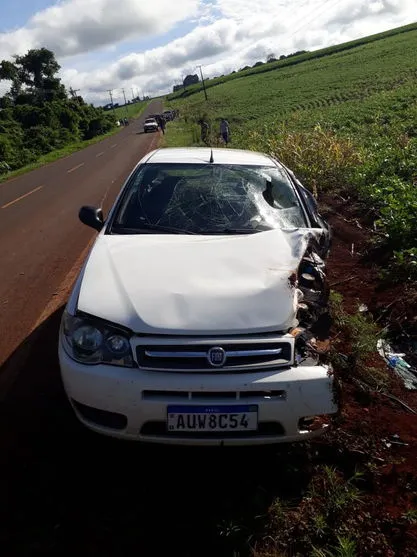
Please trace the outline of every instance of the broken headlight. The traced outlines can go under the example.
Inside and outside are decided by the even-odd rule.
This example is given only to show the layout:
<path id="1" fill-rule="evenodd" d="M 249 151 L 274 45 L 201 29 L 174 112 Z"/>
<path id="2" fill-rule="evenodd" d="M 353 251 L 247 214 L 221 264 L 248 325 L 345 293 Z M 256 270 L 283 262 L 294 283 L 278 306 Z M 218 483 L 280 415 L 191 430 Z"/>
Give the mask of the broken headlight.
<path id="1" fill-rule="evenodd" d="M 123 329 L 96 318 L 80 316 L 73 316 L 65 312 L 63 316 L 61 327 L 63 346 L 67 354 L 76 361 L 85 364 L 97 364 L 102 363 L 126 367 L 133 367 L 134 363 L 130 342 L 130 333 Z"/>

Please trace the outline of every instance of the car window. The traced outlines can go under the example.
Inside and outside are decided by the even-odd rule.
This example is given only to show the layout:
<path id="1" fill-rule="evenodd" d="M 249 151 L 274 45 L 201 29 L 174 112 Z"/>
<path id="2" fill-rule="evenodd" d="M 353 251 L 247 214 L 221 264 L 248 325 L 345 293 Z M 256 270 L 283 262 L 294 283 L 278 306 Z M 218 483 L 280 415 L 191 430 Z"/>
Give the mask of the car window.
<path id="1" fill-rule="evenodd" d="M 146 164 L 140 167 L 132 178 L 116 210 L 111 229 L 112 233 L 140 230 L 148 224 L 196 234 L 213 234 L 225 232 L 248 233 L 277 228 L 295 228 L 307 226 L 302 208 L 293 186 L 285 173 L 279 167 L 270 167 L 235 165 L 197 164 Z"/>

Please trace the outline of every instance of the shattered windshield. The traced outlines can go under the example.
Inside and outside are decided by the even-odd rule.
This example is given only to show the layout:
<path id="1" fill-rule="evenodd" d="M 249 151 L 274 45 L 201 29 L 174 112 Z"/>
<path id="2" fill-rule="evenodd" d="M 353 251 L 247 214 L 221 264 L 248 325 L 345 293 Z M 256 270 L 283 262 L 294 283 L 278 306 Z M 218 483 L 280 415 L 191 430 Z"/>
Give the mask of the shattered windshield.
<path id="1" fill-rule="evenodd" d="M 186 164 L 165 163 L 163 164 L 145 164 L 139 168 L 119 206 L 114 219 L 111 231 L 115 233 L 129 233 L 157 231 L 164 232 L 196 234 L 248 233 L 277 228 L 297 228 L 306 226 L 305 218 L 294 189 L 288 178 L 280 168 L 242 165 Z"/>

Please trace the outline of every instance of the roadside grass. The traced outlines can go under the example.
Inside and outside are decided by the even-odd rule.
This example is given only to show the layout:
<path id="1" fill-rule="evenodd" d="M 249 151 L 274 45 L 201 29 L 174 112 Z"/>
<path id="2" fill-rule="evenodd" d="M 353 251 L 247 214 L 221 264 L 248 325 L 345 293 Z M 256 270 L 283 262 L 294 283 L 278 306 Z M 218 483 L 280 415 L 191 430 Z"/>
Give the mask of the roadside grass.
<path id="1" fill-rule="evenodd" d="M 329 310 L 333 320 L 335 330 L 337 330 L 339 336 L 333 341 L 330 353 L 330 360 L 334 368 L 338 370 L 338 376 L 342 379 L 349 382 L 357 380 L 372 390 L 389 392 L 392 382 L 392 376 L 386 366 L 375 366 L 374 361 L 376 353 L 377 340 L 387 335 L 369 315 L 358 312 L 350 315 L 343 309 L 343 296 L 331 290 L 329 301 Z"/>
<path id="2" fill-rule="evenodd" d="M 368 520 L 363 507 L 363 496 L 360 488 L 362 473 L 357 470 L 351 477 L 345 478 L 342 473 L 332 466 L 325 465 L 317 468 L 301 500 L 296 504 L 282 498 L 276 498 L 269 507 L 266 519 L 266 536 L 254 546 L 253 557 L 282 557 L 288 555 L 300 555 L 314 557 L 353 557 L 357 555 L 355 539 L 362 520 Z"/>
<path id="3" fill-rule="evenodd" d="M 110 132 L 93 138 L 89 140 L 71 143 L 61 149 L 52 151 L 40 157 L 37 161 L 8 173 L 0 174 L 0 183 L 4 182 L 56 161 L 57 160 L 67 157 L 75 152 L 80 151 L 94 144 L 98 143 L 115 134 L 121 131 L 121 128 L 115 126 Z M 139 117 L 149 103 L 149 101 L 141 103 L 141 104 L 134 116 L 135 119 Z"/>
<path id="4" fill-rule="evenodd" d="M 403 518 L 412 523 L 417 523 L 417 509 L 410 509 L 405 513 L 403 514 Z"/>
<path id="5" fill-rule="evenodd" d="M 175 120 L 168 123 L 165 130 L 165 133 L 162 138 L 161 147 L 180 147 L 188 145 L 193 142 L 193 132 L 189 125 L 188 125 L 181 120 Z"/>
<path id="6" fill-rule="evenodd" d="M 128 104 L 127 107 L 123 106 L 115 108 L 115 112 L 116 118 L 123 118 L 125 117 L 137 119 L 149 103 L 149 101 L 140 101 L 140 102 Z"/>

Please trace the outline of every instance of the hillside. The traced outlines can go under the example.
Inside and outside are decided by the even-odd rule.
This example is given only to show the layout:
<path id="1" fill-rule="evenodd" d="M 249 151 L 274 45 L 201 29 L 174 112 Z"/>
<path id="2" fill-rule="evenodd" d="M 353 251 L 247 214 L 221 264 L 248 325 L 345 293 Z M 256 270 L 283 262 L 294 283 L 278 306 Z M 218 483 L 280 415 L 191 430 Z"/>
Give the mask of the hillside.
<path id="1" fill-rule="evenodd" d="M 417 77 L 417 64 L 415 54 L 417 47 L 417 24 L 405 27 L 402 33 L 391 34 L 385 33 L 377 40 L 365 43 L 365 39 L 356 46 L 349 43 L 349 49 L 341 49 L 342 46 L 325 49 L 326 55 L 321 51 L 321 57 L 313 57 L 309 52 L 310 60 L 304 60 L 307 55 L 292 59 L 291 65 L 284 65 L 285 61 L 272 64 L 267 72 L 263 67 L 250 71 L 233 74 L 208 91 L 209 101 L 205 104 L 203 92 L 199 92 L 200 86 L 195 86 L 186 99 L 179 99 L 179 95 L 170 95 L 166 99 L 170 104 L 181 107 L 191 115 L 209 109 L 211 118 L 226 117 L 231 124 L 236 123 L 240 126 L 233 131 L 239 133 L 241 125 L 256 119 L 256 125 L 276 119 L 281 119 L 295 111 L 320 110 L 314 114 L 303 114 L 299 116 L 301 125 L 306 125 L 320 116 L 327 116 L 328 108 L 349 101 L 356 101 L 360 103 L 379 92 L 386 92 L 404 87 L 405 97 L 409 93 L 408 88 L 415 89 Z M 338 114 L 332 114 L 334 120 Z"/>

